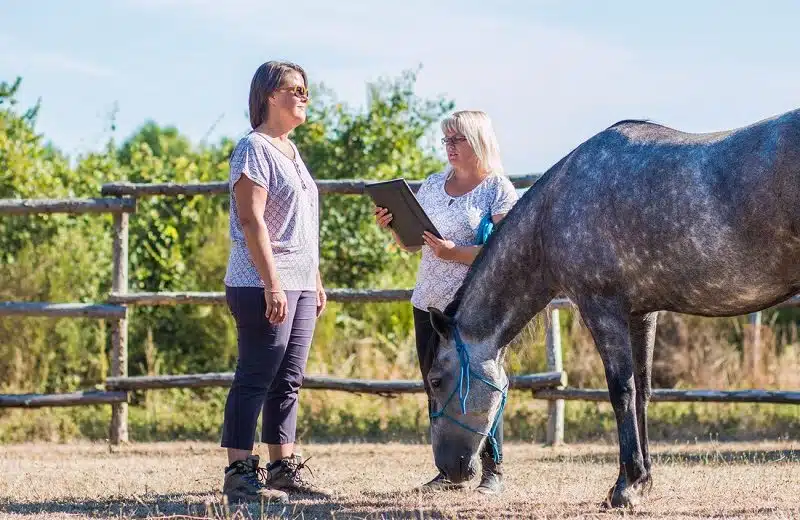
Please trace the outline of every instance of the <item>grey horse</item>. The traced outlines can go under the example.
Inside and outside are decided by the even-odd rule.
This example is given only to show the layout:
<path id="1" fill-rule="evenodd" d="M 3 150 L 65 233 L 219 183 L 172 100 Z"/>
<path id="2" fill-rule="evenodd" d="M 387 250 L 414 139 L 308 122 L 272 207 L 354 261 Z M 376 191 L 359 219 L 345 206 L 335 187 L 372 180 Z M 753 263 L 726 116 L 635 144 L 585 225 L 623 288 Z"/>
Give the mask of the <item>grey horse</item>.
<path id="1" fill-rule="evenodd" d="M 428 380 L 431 390 L 431 436 L 436 465 L 454 483 L 473 478 L 484 441 L 494 444 L 493 427 L 505 403 L 508 380 L 502 365 L 505 347 L 555 296 L 564 295 L 574 303 L 591 335 L 604 365 L 610 400 L 615 413 L 619 444 L 619 475 L 604 503 L 610 507 L 633 506 L 651 487 L 651 459 L 648 447 L 647 417 L 657 313 L 667 311 L 713 317 L 741 315 L 768 308 L 800 292 L 800 109 L 735 130 L 693 135 L 647 121 L 623 120 L 587 139 L 552 167 L 521 198 L 490 237 L 451 304 L 442 312 L 429 308 L 438 343 Z"/>

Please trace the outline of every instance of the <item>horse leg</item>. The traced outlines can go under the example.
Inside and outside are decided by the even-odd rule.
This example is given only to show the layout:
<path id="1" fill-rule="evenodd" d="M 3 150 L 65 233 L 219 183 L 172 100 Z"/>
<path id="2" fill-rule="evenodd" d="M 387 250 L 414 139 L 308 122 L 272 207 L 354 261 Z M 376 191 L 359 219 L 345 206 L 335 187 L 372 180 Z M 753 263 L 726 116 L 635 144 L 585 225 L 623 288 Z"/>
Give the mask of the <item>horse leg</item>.
<path id="1" fill-rule="evenodd" d="M 658 313 L 654 312 L 641 315 L 630 316 L 630 333 L 634 370 L 637 422 L 640 445 L 643 457 L 644 466 L 646 473 L 642 484 L 646 493 L 652 486 L 652 466 L 649 448 L 649 443 L 647 423 L 647 411 L 651 393 L 652 368 L 653 354 L 657 323 Z"/>
<path id="2" fill-rule="evenodd" d="M 641 492 L 642 483 L 646 476 L 646 472 L 638 432 L 636 410 L 636 390 L 634 378 L 634 365 L 631 347 L 629 314 L 621 309 L 613 301 L 590 301 L 579 306 L 584 322 L 591 333 L 604 365 L 610 399 L 615 413 L 619 439 L 620 459 L 620 472 L 617 480 L 604 504 L 608 507 L 634 506 Z"/>

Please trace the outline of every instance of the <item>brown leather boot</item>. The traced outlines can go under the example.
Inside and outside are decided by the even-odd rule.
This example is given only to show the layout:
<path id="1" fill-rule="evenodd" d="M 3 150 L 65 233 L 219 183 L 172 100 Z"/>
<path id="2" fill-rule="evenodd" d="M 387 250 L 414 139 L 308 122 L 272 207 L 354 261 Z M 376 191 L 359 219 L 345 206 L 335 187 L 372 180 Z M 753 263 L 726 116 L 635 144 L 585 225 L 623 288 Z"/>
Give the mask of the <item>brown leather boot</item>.
<path id="1" fill-rule="evenodd" d="M 223 487 L 223 494 L 227 496 L 229 502 L 259 502 L 263 500 L 269 503 L 284 503 L 288 501 L 288 494 L 269 486 L 265 479 L 259 479 L 260 473 L 265 473 L 264 469 L 259 467 L 259 457 L 251 454 L 246 460 L 234 462 L 225 468 L 225 475 Z"/>
<path id="2" fill-rule="evenodd" d="M 295 454 L 291 456 L 271 463 L 266 467 L 269 475 L 269 482 L 272 487 L 286 491 L 319 496 L 323 498 L 328 498 L 332 495 L 331 491 L 320 487 L 311 481 L 308 477 L 301 474 L 301 470 L 306 469 L 313 478 L 313 475 L 300 454 Z"/>

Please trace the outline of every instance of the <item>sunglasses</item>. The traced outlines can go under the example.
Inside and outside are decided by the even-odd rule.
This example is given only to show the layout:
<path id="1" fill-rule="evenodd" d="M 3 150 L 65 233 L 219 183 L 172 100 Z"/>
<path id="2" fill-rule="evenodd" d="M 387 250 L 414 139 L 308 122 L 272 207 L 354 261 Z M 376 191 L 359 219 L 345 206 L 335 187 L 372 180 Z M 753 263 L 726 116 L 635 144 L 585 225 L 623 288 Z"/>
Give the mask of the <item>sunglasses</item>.
<path id="1" fill-rule="evenodd" d="M 295 96 L 301 98 L 309 98 L 309 92 L 308 88 L 303 85 L 297 85 L 293 87 L 285 87 L 277 89 L 277 91 L 286 91 L 291 93 Z"/>
<path id="2" fill-rule="evenodd" d="M 441 139 L 442 144 L 446 146 L 450 145 L 454 146 L 461 142 L 468 140 L 467 139 L 467 138 L 463 136 L 456 136 L 452 137 L 445 137 Z"/>

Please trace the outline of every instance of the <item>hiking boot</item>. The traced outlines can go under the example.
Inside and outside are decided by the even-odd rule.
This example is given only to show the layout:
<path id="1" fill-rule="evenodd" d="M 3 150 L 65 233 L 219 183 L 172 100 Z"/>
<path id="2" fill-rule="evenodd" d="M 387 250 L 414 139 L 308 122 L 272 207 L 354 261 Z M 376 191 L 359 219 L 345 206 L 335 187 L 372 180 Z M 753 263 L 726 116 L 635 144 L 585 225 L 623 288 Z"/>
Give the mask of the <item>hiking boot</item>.
<path id="1" fill-rule="evenodd" d="M 483 494 L 492 495 L 498 494 L 504 490 L 503 479 L 503 474 L 502 463 L 495 463 L 492 458 L 482 457 L 482 471 L 480 484 L 476 489 L 476 491 Z"/>
<path id="2" fill-rule="evenodd" d="M 263 501 L 273 503 L 284 503 L 288 501 L 288 494 L 266 484 L 265 470 L 259 467 L 259 457 L 255 455 L 249 455 L 246 460 L 234 462 L 225 468 L 225 475 L 223 489 L 223 494 L 227 496 L 229 502 L 258 502 Z"/>
<path id="3" fill-rule="evenodd" d="M 443 491 L 462 490 L 468 487 L 466 483 L 455 484 L 448 479 L 440 472 L 434 478 L 419 488 L 420 490 L 427 491 Z"/>
<path id="4" fill-rule="evenodd" d="M 268 480 L 271 487 L 289 492 L 293 492 L 305 494 L 316 495 L 326 498 L 330 497 L 332 493 L 328 490 L 321 488 L 312 482 L 309 478 L 305 477 L 301 474 L 301 470 L 306 469 L 313 476 L 310 469 L 300 454 L 295 454 L 291 456 L 271 463 L 267 466 Z"/>

